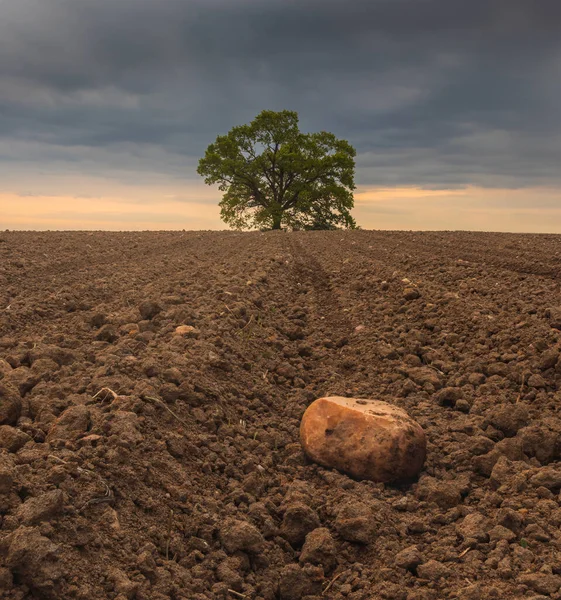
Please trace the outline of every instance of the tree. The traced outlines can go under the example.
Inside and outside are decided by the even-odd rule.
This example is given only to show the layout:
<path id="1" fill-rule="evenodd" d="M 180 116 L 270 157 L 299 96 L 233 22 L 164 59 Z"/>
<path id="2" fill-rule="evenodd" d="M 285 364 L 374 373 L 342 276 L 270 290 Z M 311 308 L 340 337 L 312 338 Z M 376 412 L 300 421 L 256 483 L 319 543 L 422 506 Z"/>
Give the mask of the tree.
<path id="1" fill-rule="evenodd" d="M 234 228 L 279 229 L 283 226 L 299 229 L 332 229 L 341 226 L 353 229 L 356 225 L 350 213 L 354 205 L 353 194 L 356 150 L 346 141 L 337 139 L 332 133 L 324 132 L 306 134 L 299 131 L 297 113 L 290 111 L 275 112 L 264 110 L 250 124 L 232 128 L 226 135 L 218 136 L 215 142 L 209 145 L 197 169 L 208 185 L 218 184 L 224 194 L 220 203 L 222 220 Z"/>

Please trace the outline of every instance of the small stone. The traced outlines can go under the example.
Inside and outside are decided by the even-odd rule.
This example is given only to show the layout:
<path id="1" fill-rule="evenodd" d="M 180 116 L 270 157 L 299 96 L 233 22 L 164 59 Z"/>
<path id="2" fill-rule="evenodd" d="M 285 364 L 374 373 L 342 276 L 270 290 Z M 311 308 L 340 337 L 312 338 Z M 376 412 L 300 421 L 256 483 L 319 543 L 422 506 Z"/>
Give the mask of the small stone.
<path id="1" fill-rule="evenodd" d="M 143 301 L 139 306 L 139 311 L 141 316 L 143 320 L 150 320 L 159 314 L 162 310 L 161 306 L 157 302 L 151 301 Z"/>
<path id="2" fill-rule="evenodd" d="M 324 466 L 338 469 L 359 479 L 367 479 L 378 482 L 384 482 L 407 479 L 416 476 L 423 465 L 426 453 L 426 439 L 423 429 L 404 411 L 387 403 L 379 401 L 337 397 L 327 397 L 318 399 L 310 405 L 303 416 L 300 428 L 300 438 L 305 453 L 314 461 Z"/>
<path id="3" fill-rule="evenodd" d="M 421 295 L 419 290 L 416 288 L 414 288 L 409 287 L 404 289 L 403 294 L 403 298 L 407 301 L 411 301 L 420 298 Z"/>
<path id="4" fill-rule="evenodd" d="M 263 550 L 265 541 L 262 535 L 256 527 L 246 521 L 236 520 L 230 520 L 225 523 L 220 532 L 220 537 L 222 545 L 227 552 L 232 553 L 239 551 L 247 552 L 251 554 L 258 554 Z"/>
<path id="5" fill-rule="evenodd" d="M 24 432 L 14 427 L 7 425 L 0 425 L 0 448 L 4 448 L 10 452 L 15 453 L 24 446 L 27 442 L 33 440 L 30 436 Z"/>
<path id="6" fill-rule="evenodd" d="M 315 511 L 305 504 L 297 502 L 288 506 L 284 514 L 280 530 L 281 535 L 286 539 L 294 546 L 298 546 L 304 543 L 307 534 L 320 526 L 320 521 Z"/>
<path id="7" fill-rule="evenodd" d="M 357 502 L 350 502 L 342 507 L 338 514 L 334 523 L 335 528 L 339 535 L 346 541 L 364 544 L 368 544 L 372 542 L 375 534 L 376 524 L 371 508 L 363 503 Z"/>
<path id="8" fill-rule="evenodd" d="M 310 563 L 322 566 L 327 574 L 331 572 L 337 564 L 335 543 L 331 534 L 327 528 L 317 528 L 309 533 L 306 537 L 305 542 L 300 555 L 299 561 L 302 563 Z"/>
<path id="9" fill-rule="evenodd" d="M 423 558 L 416 545 L 408 547 L 396 554 L 395 559 L 395 564 L 399 567 L 410 571 L 415 573 L 418 566 L 423 563 Z"/>
<path id="10" fill-rule="evenodd" d="M 58 489 L 43 494 L 36 497 L 28 498 L 19 508 L 17 512 L 17 517 L 25 524 L 32 524 L 51 519 L 62 511 L 64 499 L 63 492 Z"/>
<path id="11" fill-rule="evenodd" d="M 22 408 L 21 396 L 16 388 L 12 385 L 0 382 L 0 425 L 4 424 L 13 425 L 16 423 L 20 416 Z"/>
<path id="12" fill-rule="evenodd" d="M 76 405 L 68 408 L 59 416 L 50 430 L 47 436 L 47 442 L 60 441 L 73 441 L 82 435 L 87 431 L 89 425 L 90 419 L 89 409 L 85 406 L 81 405 Z"/>
<path id="13" fill-rule="evenodd" d="M 418 566 L 417 569 L 418 576 L 422 579 L 426 579 L 432 581 L 436 581 L 442 578 L 450 576 L 451 572 L 450 568 L 438 561 L 431 559 L 425 563 Z"/>
<path id="14" fill-rule="evenodd" d="M 175 334 L 181 336 L 189 338 L 197 338 L 200 333 L 198 329 L 192 326 L 188 325 L 181 325 L 175 328 Z"/>

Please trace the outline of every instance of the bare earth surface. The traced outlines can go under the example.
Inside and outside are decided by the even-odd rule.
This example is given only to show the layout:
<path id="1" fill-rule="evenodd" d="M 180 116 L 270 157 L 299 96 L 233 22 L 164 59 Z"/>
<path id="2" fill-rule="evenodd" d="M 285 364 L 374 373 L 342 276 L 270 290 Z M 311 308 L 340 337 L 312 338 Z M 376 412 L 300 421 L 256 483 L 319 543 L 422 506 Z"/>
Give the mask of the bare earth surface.
<path id="1" fill-rule="evenodd" d="M 561 358 L 561 236 L 466 233 L 354 232 L 0 233 L 0 598 L 129 599 L 373 600 L 561 598 Z M 306 461 L 300 447 L 297 428 L 305 408 L 324 394 L 382 399 L 406 410 L 427 431 L 428 457 L 419 480 L 398 486 L 361 482 Z"/>

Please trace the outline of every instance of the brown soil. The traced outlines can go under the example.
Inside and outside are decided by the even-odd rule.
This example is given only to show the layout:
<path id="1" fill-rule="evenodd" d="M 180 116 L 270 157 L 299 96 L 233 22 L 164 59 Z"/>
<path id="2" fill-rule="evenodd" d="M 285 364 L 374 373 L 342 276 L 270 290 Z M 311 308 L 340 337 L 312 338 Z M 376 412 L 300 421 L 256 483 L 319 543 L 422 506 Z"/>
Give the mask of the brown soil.
<path id="1" fill-rule="evenodd" d="M 417 600 L 440 599 L 561 598 L 561 420 L 561 240 L 560 236 L 465 233 L 392 233 L 359 231 L 292 233 L 0 233 L 0 495 L 0 597 L 12 599 L 282 599 Z M 428 441 L 428 458 L 419 480 L 398 486 L 361 482 L 306 461 L 298 441 L 299 421 L 309 403 L 324 394 L 382 399 L 404 409 L 424 427 Z"/>

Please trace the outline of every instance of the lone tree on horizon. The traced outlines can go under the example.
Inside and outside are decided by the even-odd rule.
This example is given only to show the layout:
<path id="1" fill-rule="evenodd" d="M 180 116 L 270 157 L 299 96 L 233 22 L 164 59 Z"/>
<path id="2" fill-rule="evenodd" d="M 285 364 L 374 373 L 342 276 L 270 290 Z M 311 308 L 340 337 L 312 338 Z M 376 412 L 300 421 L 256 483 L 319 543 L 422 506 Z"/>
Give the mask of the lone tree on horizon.
<path id="1" fill-rule="evenodd" d="M 218 184 L 224 195 L 220 203 L 222 219 L 231 227 L 238 228 L 280 229 L 285 226 L 297 229 L 335 229 L 339 227 L 354 228 L 356 224 L 350 212 L 354 205 L 353 193 L 356 150 L 346 141 L 337 139 L 331 132 L 301 133 L 298 126 L 298 113 L 286 110 L 279 112 L 264 110 L 249 124 L 232 128 L 226 135 L 218 136 L 215 142 L 209 145 L 204 156 L 199 162 L 197 171 L 208 185 Z"/>

